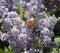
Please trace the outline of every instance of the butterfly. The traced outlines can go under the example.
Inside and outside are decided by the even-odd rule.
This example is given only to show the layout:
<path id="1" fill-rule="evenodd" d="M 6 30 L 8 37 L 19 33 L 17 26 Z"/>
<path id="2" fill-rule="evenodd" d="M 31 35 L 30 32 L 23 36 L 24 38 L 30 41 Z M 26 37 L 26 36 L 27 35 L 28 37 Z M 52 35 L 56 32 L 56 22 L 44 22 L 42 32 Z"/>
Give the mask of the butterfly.
<path id="1" fill-rule="evenodd" d="M 35 20 L 30 20 L 32 21 L 26 21 L 26 25 L 31 28 L 33 28 L 35 24 Z"/>

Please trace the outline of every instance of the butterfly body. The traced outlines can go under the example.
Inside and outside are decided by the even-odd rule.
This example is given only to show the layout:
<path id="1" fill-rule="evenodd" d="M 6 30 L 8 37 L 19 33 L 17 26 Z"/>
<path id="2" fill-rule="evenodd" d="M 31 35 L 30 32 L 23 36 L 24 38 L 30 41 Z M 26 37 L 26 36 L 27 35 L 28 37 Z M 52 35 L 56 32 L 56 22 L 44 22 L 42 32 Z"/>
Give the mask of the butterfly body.
<path id="1" fill-rule="evenodd" d="M 28 27 L 33 28 L 35 24 L 35 20 L 30 20 L 32 21 L 27 21 L 26 24 Z"/>

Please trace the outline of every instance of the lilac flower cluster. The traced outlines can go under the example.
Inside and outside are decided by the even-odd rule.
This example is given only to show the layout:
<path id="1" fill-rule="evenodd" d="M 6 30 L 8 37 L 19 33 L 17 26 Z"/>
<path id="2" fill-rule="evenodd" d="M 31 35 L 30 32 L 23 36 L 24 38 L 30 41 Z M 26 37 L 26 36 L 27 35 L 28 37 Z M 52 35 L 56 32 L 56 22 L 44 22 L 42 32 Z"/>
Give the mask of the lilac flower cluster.
<path id="1" fill-rule="evenodd" d="M 15 5 L 13 5 L 14 0 L 7 0 L 9 1 L 5 0 L 2 0 L 1 3 L 0 8 L 1 6 L 0 10 L 1 8 L 0 12 L 1 10 L 0 14 L 2 21 L 2 29 L 4 33 L 0 34 L 1 35 L 0 38 L 2 41 L 6 41 L 7 40 L 12 49 L 13 49 L 17 52 L 14 53 L 23 53 L 21 52 L 28 53 L 36 53 L 36 48 L 34 46 L 34 41 L 35 43 L 37 36 L 40 41 L 39 44 L 40 44 L 39 51 L 40 52 L 44 53 L 43 52 L 43 48 L 46 47 L 53 48 L 51 47 L 56 47 L 56 43 L 54 42 L 52 42 L 51 38 L 52 38 L 54 34 L 53 29 L 54 28 L 53 17 L 52 16 L 48 16 L 46 12 L 43 10 L 45 10 L 45 6 L 42 4 L 42 0 L 23 0 L 21 4 L 22 4 L 21 15 L 23 14 L 26 19 L 26 21 L 23 21 L 15 11 L 17 8 L 16 9 Z M 23 13 L 24 11 L 24 15 Z"/>

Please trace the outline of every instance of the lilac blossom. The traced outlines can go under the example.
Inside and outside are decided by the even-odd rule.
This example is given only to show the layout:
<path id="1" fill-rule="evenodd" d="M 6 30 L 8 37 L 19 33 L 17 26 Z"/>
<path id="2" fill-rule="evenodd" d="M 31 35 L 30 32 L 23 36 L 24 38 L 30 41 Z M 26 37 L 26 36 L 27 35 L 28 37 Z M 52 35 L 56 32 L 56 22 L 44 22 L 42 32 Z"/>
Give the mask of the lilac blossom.
<path id="1" fill-rule="evenodd" d="M 24 0 L 22 1 L 23 3 L 21 3 L 22 4 L 22 8 L 21 8 L 22 10 L 21 10 L 21 14 L 20 15 L 22 15 L 23 13 L 24 17 L 28 20 L 24 21 L 21 19 L 21 17 L 19 17 L 19 15 L 15 11 L 17 8 L 15 5 L 13 5 L 13 2 L 16 2 L 14 0 L 5 0 L 5 1 L 3 0 L 3 1 L 1 1 L 2 3 L 0 7 L 1 7 L 0 10 L 1 12 L 0 12 L 0 16 L 2 16 L 1 20 L 2 19 L 2 29 L 4 33 L 3 34 L 1 34 L 0 38 L 2 41 L 8 41 L 10 47 L 15 50 L 15 53 L 21 53 L 21 52 L 24 52 L 24 53 L 36 53 L 36 49 L 35 50 L 34 43 L 35 43 L 36 39 L 38 37 L 39 40 L 39 45 L 41 46 L 39 47 L 39 52 L 43 53 L 43 50 L 45 47 L 53 48 L 53 47 L 57 47 L 56 43 L 52 41 L 52 39 L 51 39 L 54 35 L 53 29 L 54 29 L 53 17 L 52 16 L 48 16 L 47 13 L 44 11 L 45 10 L 45 7 L 44 4 L 42 3 L 43 1 L 42 0 Z M 33 21 L 33 20 L 35 21 L 35 24 L 34 24 L 33 28 L 31 28 L 26 24 L 27 21 Z M 4 1 L 4 4 L 7 2 L 7 4 L 6 5 L 2 5 L 3 4 L 3 1 Z M 27 10 L 24 12 L 24 10 Z M 24 50 L 24 51 L 21 51 L 21 50 Z M 32 24 L 31 22 L 30 24 Z M 41 20 L 43 20 L 41 21 Z M 52 46 L 54 46 L 52 47 Z M 48 45 L 48 46 L 47 46 Z"/>

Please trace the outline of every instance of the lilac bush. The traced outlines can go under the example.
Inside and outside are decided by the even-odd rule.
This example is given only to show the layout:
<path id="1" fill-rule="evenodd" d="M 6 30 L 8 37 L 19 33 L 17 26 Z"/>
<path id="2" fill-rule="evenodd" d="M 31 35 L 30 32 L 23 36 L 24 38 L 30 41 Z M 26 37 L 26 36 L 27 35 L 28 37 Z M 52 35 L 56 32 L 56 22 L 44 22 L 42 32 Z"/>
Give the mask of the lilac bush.
<path id="1" fill-rule="evenodd" d="M 47 14 L 48 9 L 49 8 L 45 6 L 44 1 L 46 0 L 21 0 L 20 6 L 21 4 L 20 14 L 18 14 L 17 15 L 16 10 L 19 8 L 13 4 L 15 1 L 16 0 L 1 0 L 0 3 L 1 3 L 0 6 L 0 15 L 2 22 L 2 28 L 1 26 L 2 30 L 2 33 L 0 35 L 0 39 L 3 41 L 8 41 L 9 45 L 13 51 L 14 49 L 15 51 L 15 53 L 37 53 L 35 52 L 40 53 L 44 53 L 44 48 L 52 49 L 53 48 L 57 48 L 58 46 L 58 44 L 56 42 L 52 41 L 52 37 L 54 37 L 54 32 L 53 32 L 55 24 L 54 25 L 54 20 L 53 16 L 51 16 Z M 35 43 L 37 39 L 38 40 L 39 46 L 38 48 L 35 47 Z"/>

